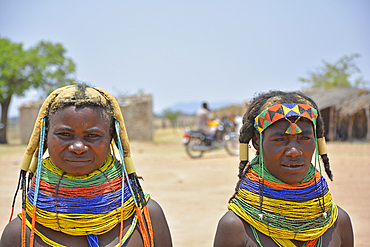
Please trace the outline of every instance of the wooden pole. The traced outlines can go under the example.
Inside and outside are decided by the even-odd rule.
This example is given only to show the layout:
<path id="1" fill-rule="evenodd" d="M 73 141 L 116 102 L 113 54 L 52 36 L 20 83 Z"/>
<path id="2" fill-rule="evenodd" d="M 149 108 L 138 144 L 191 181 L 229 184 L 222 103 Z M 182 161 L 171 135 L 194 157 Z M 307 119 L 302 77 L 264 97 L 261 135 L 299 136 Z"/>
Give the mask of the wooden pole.
<path id="1" fill-rule="evenodd" d="M 367 117 L 367 129 L 366 140 L 369 141 L 370 141 L 370 108 L 364 109 L 365 111 L 365 113 Z"/>
<path id="2" fill-rule="evenodd" d="M 348 140 L 352 140 L 353 136 L 352 137 L 353 133 L 353 127 L 355 116 L 355 114 L 351 115 L 351 116 L 348 128 Z"/>
<path id="3" fill-rule="evenodd" d="M 336 107 L 332 106 L 334 107 L 330 107 L 329 112 L 329 140 L 335 141 L 333 140 L 335 140 L 334 127 L 334 123 L 333 125 L 334 119 L 334 108 Z"/>

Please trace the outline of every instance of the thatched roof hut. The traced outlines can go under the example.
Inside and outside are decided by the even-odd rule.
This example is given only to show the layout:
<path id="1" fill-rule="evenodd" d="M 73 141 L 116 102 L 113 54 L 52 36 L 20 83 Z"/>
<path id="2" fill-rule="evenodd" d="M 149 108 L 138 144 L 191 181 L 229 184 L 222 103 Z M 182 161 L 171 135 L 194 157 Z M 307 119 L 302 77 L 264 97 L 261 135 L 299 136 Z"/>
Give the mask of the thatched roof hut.
<path id="1" fill-rule="evenodd" d="M 356 88 L 334 88 L 330 89 L 311 90 L 303 92 L 312 98 L 317 104 L 324 119 L 326 138 L 329 140 L 363 140 L 370 141 L 370 91 Z"/>

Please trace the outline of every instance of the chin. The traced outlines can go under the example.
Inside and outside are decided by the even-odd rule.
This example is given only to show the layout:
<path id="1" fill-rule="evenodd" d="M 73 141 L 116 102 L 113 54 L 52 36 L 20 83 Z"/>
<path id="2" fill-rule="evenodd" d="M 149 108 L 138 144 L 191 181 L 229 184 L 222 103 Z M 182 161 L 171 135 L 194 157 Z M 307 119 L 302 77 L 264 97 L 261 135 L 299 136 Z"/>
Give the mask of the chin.
<path id="1" fill-rule="evenodd" d="M 88 174 L 88 173 L 74 172 L 67 172 L 67 174 L 75 176 L 82 176 Z"/>
<path id="2" fill-rule="evenodd" d="M 282 180 L 284 182 L 288 184 L 296 184 L 301 182 L 304 177 L 304 176 L 300 177 L 296 177 Z"/>
<path id="3" fill-rule="evenodd" d="M 67 174 L 75 176 L 81 176 L 89 174 L 91 172 L 89 172 L 82 170 L 71 170 L 69 171 L 65 171 Z"/>

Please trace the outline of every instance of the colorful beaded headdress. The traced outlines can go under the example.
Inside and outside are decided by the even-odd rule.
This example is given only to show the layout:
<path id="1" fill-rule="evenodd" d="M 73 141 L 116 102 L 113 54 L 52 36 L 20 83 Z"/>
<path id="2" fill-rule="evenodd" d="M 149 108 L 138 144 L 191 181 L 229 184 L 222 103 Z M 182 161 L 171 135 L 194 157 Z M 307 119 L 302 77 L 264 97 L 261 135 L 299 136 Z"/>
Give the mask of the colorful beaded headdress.
<path id="1" fill-rule="evenodd" d="M 285 133 L 288 134 L 296 134 L 301 133 L 301 130 L 296 123 L 301 118 L 299 117 L 304 117 L 312 121 L 315 130 L 316 128 L 317 110 L 306 104 L 292 103 L 287 104 L 278 104 L 266 109 L 259 114 L 255 119 L 255 128 L 261 133 L 268 127 L 275 122 L 281 119 L 286 119 L 290 124 Z M 293 123 L 288 117 L 298 117 Z"/>

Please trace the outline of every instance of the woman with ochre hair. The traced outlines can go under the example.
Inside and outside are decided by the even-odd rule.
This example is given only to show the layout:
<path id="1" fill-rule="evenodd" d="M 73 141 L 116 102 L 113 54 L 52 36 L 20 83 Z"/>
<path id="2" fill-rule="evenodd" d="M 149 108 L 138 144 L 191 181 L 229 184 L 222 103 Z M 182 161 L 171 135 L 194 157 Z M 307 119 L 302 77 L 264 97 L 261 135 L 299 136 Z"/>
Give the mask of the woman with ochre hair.
<path id="1" fill-rule="evenodd" d="M 168 247 L 172 246 L 171 236 L 164 213 L 158 203 L 145 194 L 139 182 L 131 157 L 129 143 L 121 111 L 115 98 L 102 89 L 80 84 L 76 84 L 57 89 L 47 98 L 41 108 L 25 155 L 22 163 L 18 188 L 22 187 L 22 212 L 6 226 L 0 242 L 0 246 L 79 246 L 123 246 Z M 120 160 L 116 158 L 114 150 L 118 153 Z M 43 158 L 47 150 L 48 156 Z"/>

